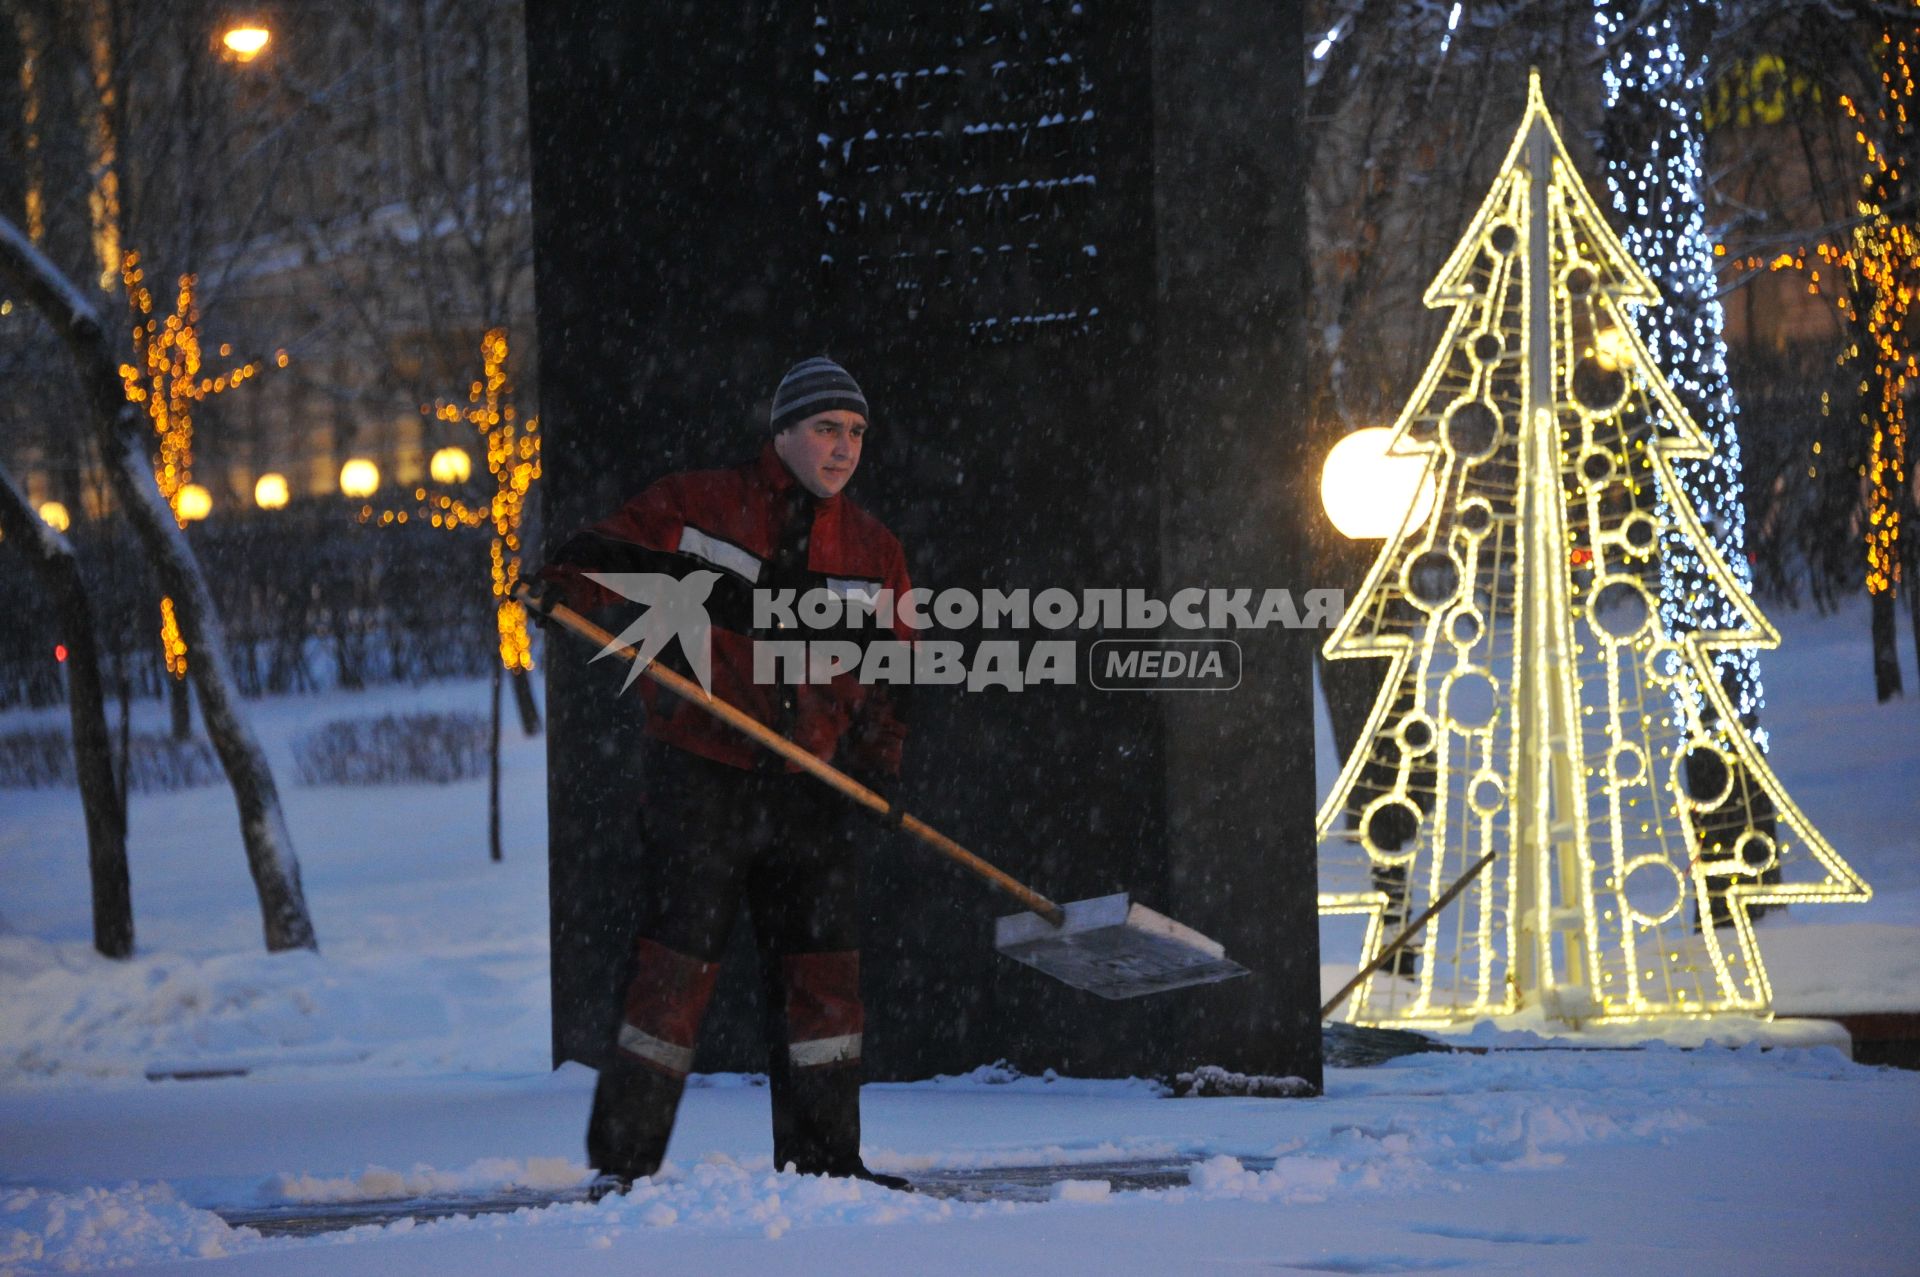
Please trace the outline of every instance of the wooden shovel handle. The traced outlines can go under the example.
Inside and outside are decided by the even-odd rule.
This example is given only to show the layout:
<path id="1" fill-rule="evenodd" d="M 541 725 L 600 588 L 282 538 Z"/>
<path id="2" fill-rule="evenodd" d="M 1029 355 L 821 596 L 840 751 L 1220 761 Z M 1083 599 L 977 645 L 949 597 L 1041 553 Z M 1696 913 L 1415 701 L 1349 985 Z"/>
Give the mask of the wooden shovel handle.
<path id="1" fill-rule="evenodd" d="M 900 827 L 937 851 L 1019 900 L 1021 904 L 1056 926 L 1064 925 L 1065 915 L 1061 907 L 910 814 L 896 813 L 885 798 L 724 700 L 711 695 L 700 686 L 654 660 L 642 669 L 644 676 L 693 703 L 871 811 L 897 820 Z M 542 613 L 566 628 L 633 663 L 638 654 L 628 645 L 618 643 L 611 633 L 563 604 L 544 606 L 522 582 L 514 587 L 514 597 L 531 609 Z"/>
<path id="2" fill-rule="evenodd" d="M 1351 995 L 1356 988 L 1390 958 L 1408 944 L 1435 915 L 1455 899 L 1465 888 L 1497 855 L 1490 850 L 1470 867 L 1431 905 L 1409 924 L 1369 962 L 1358 971 L 1339 992 L 1322 1007 L 1319 1018 L 1326 1019 Z"/>

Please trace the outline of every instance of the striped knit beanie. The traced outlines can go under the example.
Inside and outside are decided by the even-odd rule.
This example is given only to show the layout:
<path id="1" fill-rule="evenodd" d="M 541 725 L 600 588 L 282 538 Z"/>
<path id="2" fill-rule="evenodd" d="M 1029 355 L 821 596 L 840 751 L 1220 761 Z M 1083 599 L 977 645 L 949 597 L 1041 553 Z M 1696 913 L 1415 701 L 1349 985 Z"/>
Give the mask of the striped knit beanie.
<path id="1" fill-rule="evenodd" d="M 785 374 L 775 394 L 770 415 L 770 431 L 777 435 L 789 427 L 819 413 L 840 410 L 850 410 L 869 417 L 868 403 L 859 386 L 846 370 L 830 358 L 816 357 L 799 362 Z"/>

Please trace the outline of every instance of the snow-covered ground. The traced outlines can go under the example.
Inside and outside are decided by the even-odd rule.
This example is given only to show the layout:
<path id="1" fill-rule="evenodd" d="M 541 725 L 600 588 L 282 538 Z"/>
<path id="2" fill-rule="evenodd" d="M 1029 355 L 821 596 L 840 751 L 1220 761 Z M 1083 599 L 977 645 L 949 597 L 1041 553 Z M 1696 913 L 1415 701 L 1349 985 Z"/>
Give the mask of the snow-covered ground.
<path id="1" fill-rule="evenodd" d="M 664 1177 L 623 1200 L 288 1241 L 228 1228 L 206 1206 L 351 1200 L 438 1189 L 576 1184 L 591 1074 L 548 1065 L 543 743 L 509 731 L 504 864 L 487 862 L 482 784 L 313 790 L 294 783 L 290 737 L 328 719 L 486 705 L 484 683 L 266 701 L 253 709 L 279 773 L 323 952 L 267 957 L 226 790 L 134 797 L 130 843 L 140 956 L 113 964 L 91 954 L 81 813 L 72 791 L 0 791 L 0 1273 L 116 1267 L 213 1273 L 814 1273 L 1589 1272 L 1920 1273 L 1920 1074 L 1857 1067 L 1834 1049 L 1424 1054 L 1366 1070 L 1331 1070 L 1325 1100 L 1164 1100 L 1149 1084 L 1013 1077 L 1004 1070 L 867 1090 L 867 1160 L 883 1170 L 1078 1163 L 1093 1168 L 1045 1203 L 964 1203 L 772 1173 L 764 1089 L 728 1079 L 690 1091 Z M 1760 937 L 1783 1013 L 1920 1009 L 1920 683 L 1903 629 L 1909 700 L 1872 703 L 1862 613 L 1777 615 L 1788 646 L 1764 660 L 1774 764 L 1797 801 L 1877 889 L 1867 906 L 1800 907 L 1763 923 Z M 1109 1192 L 1097 1165 L 1136 1158 L 1194 1158 L 1189 1184 L 1151 1192 Z M 147 1072 L 245 1067 L 245 1077 L 150 1082 Z M 0 730 L 63 720 L 45 713 L 0 715 Z"/>
<path id="2" fill-rule="evenodd" d="M 1089 1178 L 1048 1204 L 958 1203 L 770 1172 L 762 1088 L 697 1089 L 685 1107 L 669 1174 L 624 1200 L 287 1242 L 230 1230 L 194 1203 L 393 1194 L 414 1186 L 574 1182 L 584 1173 L 577 1146 L 590 1088 L 589 1073 L 381 1077 L 344 1073 L 0 1095 L 8 1179 L 47 1187 L 0 1189 L 0 1266 L 138 1264 L 150 1271 L 225 1273 L 1049 1274 L 1477 1271 L 1599 1273 L 1913 1273 L 1920 1232 L 1912 1206 L 1920 1076 L 1855 1067 L 1835 1051 L 1745 1052 L 1420 1056 L 1370 1070 L 1335 1071 L 1325 1101 L 1155 1099 L 1137 1084 L 971 1080 L 869 1088 L 865 1114 L 870 1161 L 891 1168 L 1199 1153 L 1189 1187 L 1107 1195 Z M 1256 1158 L 1277 1159 L 1269 1171 L 1243 1169 Z"/>

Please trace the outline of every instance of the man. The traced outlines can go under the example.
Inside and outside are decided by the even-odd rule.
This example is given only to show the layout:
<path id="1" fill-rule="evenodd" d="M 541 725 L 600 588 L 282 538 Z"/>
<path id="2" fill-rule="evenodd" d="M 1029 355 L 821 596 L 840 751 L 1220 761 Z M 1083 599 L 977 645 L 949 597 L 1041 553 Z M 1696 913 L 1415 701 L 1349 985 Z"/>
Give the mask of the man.
<path id="1" fill-rule="evenodd" d="M 905 1181 L 869 1172 L 860 1159 L 859 1093 L 863 1011 L 859 990 L 859 865 L 849 808 L 833 791 L 693 705 L 643 681 L 650 749 L 644 761 L 644 886 L 624 1008 L 598 1081 L 587 1138 L 590 1163 L 618 1187 L 655 1172 L 662 1159 L 731 927 L 743 900 L 753 924 L 765 994 L 775 1167 L 905 1186 Z M 834 360 L 814 357 L 792 367 L 774 395 L 769 438 L 756 459 L 735 469 L 676 474 L 656 482 L 611 517 L 567 539 L 537 580 L 580 611 L 618 601 L 582 572 L 704 572 L 715 582 L 705 604 L 712 623 L 711 692 L 876 788 L 898 775 L 905 725 L 894 690 L 844 674 L 825 684 L 763 685 L 753 679 L 756 638 L 821 638 L 821 633 L 754 633 L 751 593 L 828 589 L 850 599 L 885 589 L 904 601 L 909 584 L 902 547 L 883 525 L 841 494 L 858 467 L 868 426 L 868 404 L 857 382 Z M 893 630 L 865 628 L 861 638 L 911 639 L 903 618 Z"/>

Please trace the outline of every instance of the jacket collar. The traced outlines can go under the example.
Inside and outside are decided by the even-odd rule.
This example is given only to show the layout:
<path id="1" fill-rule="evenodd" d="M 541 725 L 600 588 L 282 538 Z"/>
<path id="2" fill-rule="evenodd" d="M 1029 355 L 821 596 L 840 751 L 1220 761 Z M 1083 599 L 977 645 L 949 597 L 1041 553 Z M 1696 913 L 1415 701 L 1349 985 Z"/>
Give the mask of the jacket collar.
<path id="1" fill-rule="evenodd" d="M 797 493 L 809 500 L 816 515 L 836 508 L 844 493 L 825 498 L 814 497 L 802 488 L 797 478 L 777 453 L 770 439 L 763 446 L 759 455 L 749 468 L 753 478 L 779 496 L 784 497 Z"/>

